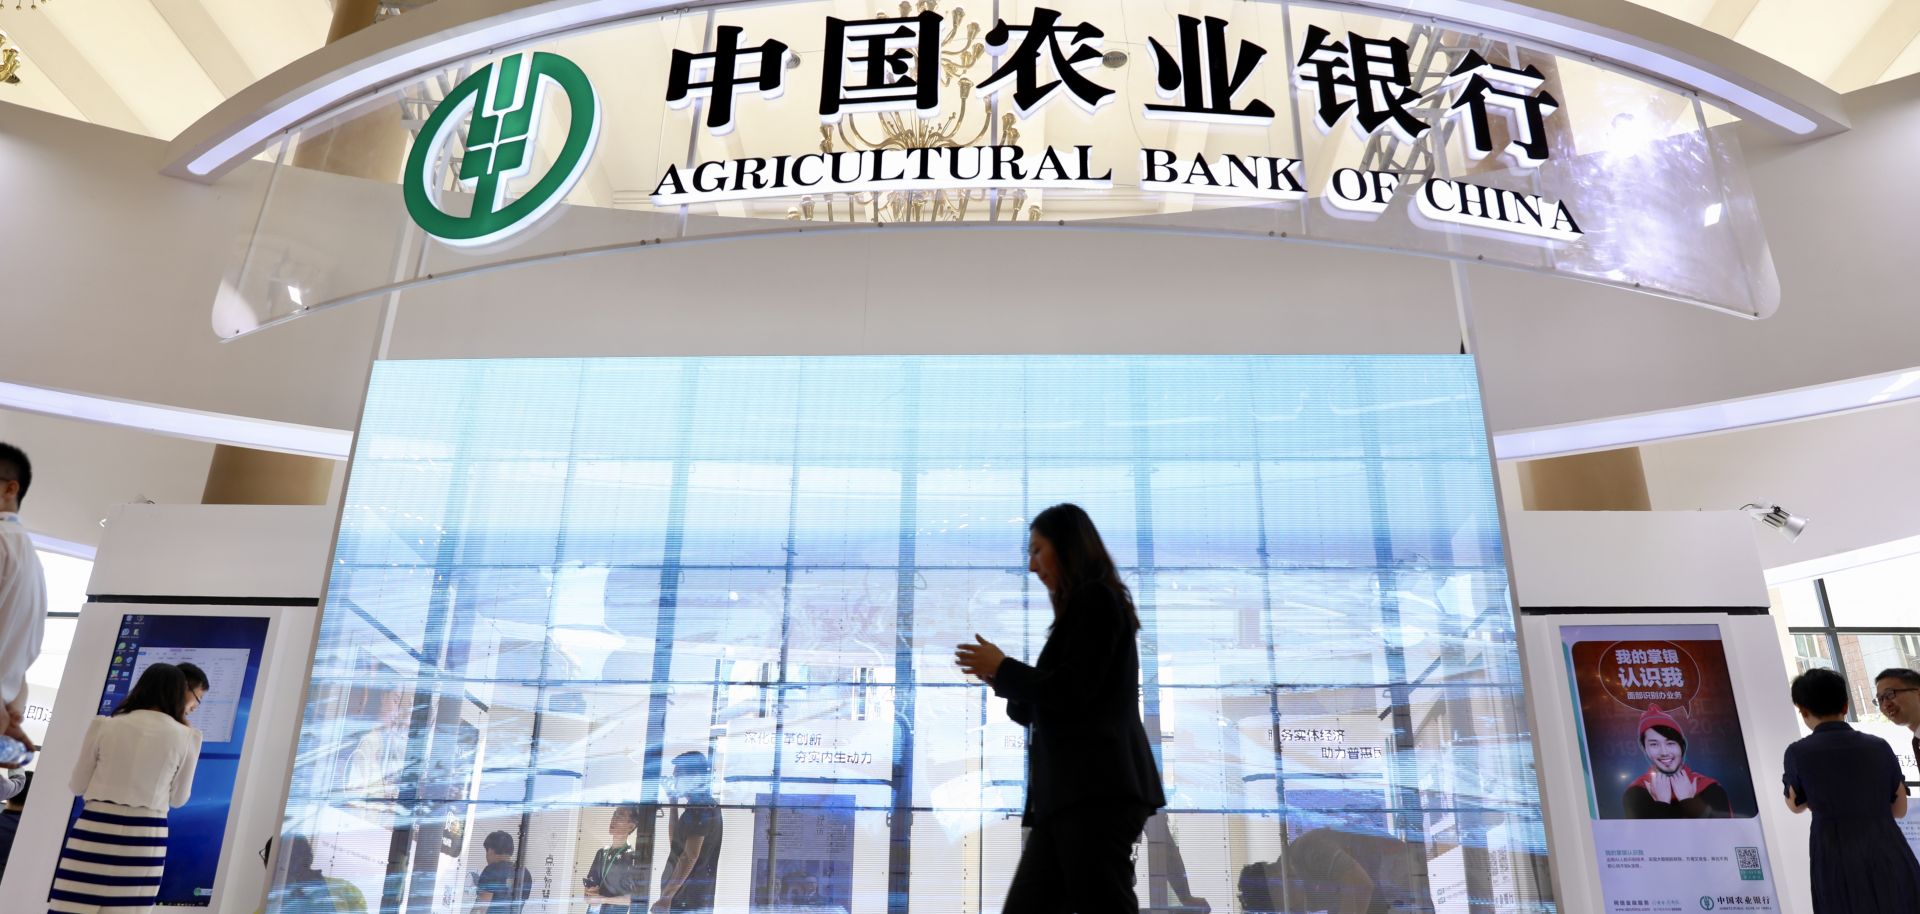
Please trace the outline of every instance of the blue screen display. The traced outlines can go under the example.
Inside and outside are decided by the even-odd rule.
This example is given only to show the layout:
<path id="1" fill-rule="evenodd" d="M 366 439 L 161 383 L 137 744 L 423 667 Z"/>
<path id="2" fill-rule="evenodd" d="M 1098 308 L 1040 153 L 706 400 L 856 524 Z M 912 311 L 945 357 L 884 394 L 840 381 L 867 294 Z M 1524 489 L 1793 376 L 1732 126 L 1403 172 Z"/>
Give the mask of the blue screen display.
<path id="1" fill-rule="evenodd" d="M 209 690 L 189 720 L 204 736 L 188 803 L 169 812 L 166 862 L 157 901 L 162 906 L 208 906 L 211 901 L 269 622 L 268 618 L 157 615 L 128 613 L 123 616 L 97 712 L 108 715 L 123 701 L 148 664 L 194 662 L 208 674 Z M 77 818 L 83 801 L 76 799 L 70 818 Z"/>
<path id="2" fill-rule="evenodd" d="M 998 911 L 1020 851 L 1026 734 L 991 691 L 954 668 L 953 647 L 979 633 L 1031 661 L 1052 619 L 1046 591 L 1026 570 L 1027 523 L 1042 507 L 1071 500 L 1089 511 L 1140 607 L 1141 710 L 1170 798 L 1136 847 L 1140 904 L 1159 910 L 1553 911 L 1488 443 L 1472 359 L 1459 356 L 617 358 L 613 359 L 379 362 L 374 372 L 348 488 L 286 823 L 292 861 L 276 874 L 277 903 L 358 898 L 370 910 L 463 914 L 515 864 L 529 871 L 527 911 L 568 912 L 658 900 L 668 860 L 689 833 L 709 837 L 695 870 L 713 874 L 675 900 L 720 911 L 783 910 L 946 914 Z M 605 860 L 635 861 L 610 895 Z M 514 857 L 488 871 L 486 840 Z"/>

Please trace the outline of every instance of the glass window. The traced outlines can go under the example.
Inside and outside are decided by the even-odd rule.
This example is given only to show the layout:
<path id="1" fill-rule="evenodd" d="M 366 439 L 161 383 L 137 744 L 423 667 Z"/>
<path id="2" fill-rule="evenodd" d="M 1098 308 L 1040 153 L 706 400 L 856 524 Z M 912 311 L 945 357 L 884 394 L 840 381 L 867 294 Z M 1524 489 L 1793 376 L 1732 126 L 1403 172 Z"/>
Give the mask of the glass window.
<path id="1" fill-rule="evenodd" d="M 1842 627 L 1920 627 L 1920 554 L 1865 565 L 1823 577 L 1834 625 Z"/>

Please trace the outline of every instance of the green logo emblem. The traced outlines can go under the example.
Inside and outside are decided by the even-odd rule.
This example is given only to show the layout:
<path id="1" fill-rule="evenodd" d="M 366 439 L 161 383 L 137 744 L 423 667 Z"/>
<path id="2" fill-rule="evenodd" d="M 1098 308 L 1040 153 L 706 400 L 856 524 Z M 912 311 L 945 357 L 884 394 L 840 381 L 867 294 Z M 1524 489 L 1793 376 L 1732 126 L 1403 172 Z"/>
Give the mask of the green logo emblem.
<path id="1" fill-rule="evenodd" d="M 1702 910 L 1712 910 L 1716 907 L 1715 900 L 1710 896 L 1701 896 L 1699 903 Z"/>
<path id="2" fill-rule="evenodd" d="M 402 183 L 405 203 L 412 218 L 426 233 L 452 246 L 471 247 L 499 241 L 534 223 L 558 204 L 581 177 L 596 144 L 600 125 L 599 101 L 583 71 L 567 58 L 548 52 L 522 52 L 483 67 L 461 82 L 432 112 L 412 146 Z M 549 87 L 565 92 L 570 119 L 567 138 L 544 176 L 530 189 L 509 203 L 504 200 L 507 181 L 531 173 L 541 113 Z M 445 212 L 433 198 L 439 183 L 432 172 L 439 153 L 472 114 L 459 164 L 459 185 L 473 193 L 470 212 L 463 216 Z"/>

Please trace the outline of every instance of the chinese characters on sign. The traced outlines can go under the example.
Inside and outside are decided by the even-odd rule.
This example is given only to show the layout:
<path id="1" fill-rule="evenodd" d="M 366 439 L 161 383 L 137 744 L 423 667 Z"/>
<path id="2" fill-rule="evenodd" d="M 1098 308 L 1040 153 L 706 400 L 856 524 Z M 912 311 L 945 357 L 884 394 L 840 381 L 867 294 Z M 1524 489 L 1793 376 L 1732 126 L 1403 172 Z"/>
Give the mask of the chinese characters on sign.
<path id="1" fill-rule="evenodd" d="M 665 207 L 811 194 L 1003 189 L 1110 190 L 1115 182 L 1102 150 L 1092 143 L 1020 144 L 1013 126 L 1065 97 L 1085 115 L 1096 115 L 1121 95 L 1102 66 L 1121 66 L 1127 56 L 1102 50 L 1107 33 L 1094 22 L 1069 22 L 1058 10 L 1035 6 L 1022 22 L 1000 18 L 987 31 L 925 6 L 911 16 L 824 20 L 817 107 L 824 130 L 859 115 L 937 119 L 945 90 L 992 100 L 1007 109 L 1001 133 L 986 141 L 891 141 L 864 148 L 666 164 L 650 198 Z M 525 51 L 480 69 L 436 108 L 409 158 L 404 187 L 409 212 L 426 232 L 456 247 L 491 244 L 534 222 L 561 202 L 581 174 L 601 131 L 599 101 L 583 71 L 559 54 Z M 1469 162 L 1504 155 L 1522 169 L 1538 167 L 1552 156 L 1548 121 L 1560 107 L 1538 67 L 1501 67 L 1479 51 L 1452 51 L 1439 70 L 1414 66 L 1409 42 L 1309 27 L 1285 77 L 1324 134 L 1346 120 L 1358 137 L 1434 143 L 1456 131 Z M 1271 53 L 1218 16 L 1175 15 L 1171 32 L 1144 36 L 1157 100 L 1141 100 L 1135 115 L 1144 120 L 1195 123 L 1226 129 L 1209 137 L 1205 154 L 1144 145 L 1138 151 L 1138 187 L 1144 191 L 1289 202 L 1309 197 L 1302 159 L 1230 148 L 1242 135 L 1265 146 L 1278 111 L 1259 76 Z M 1584 236 L 1564 201 L 1483 183 L 1376 168 L 1335 167 L 1318 189 L 1323 204 L 1346 218 L 1374 220 L 1405 196 L 1414 224 L 1428 229 L 1450 225 L 1562 244 Z M 700 52 L 675 48 L 670 55 L 665 102 L 671 110 L 689 110 L 711 136 L 728 136 L 761 102 L 782 98 L 801 60 L 783 36 L 752 34 L 745 25 L 721 25 Z M 568 137 L 540 182 L 508 196 L 506 186 L 546 159 L 534 151 L 544 91 L 557 86 L 568 97 Z M 440 210 L 428 188 L 439 150 L 464 135 L 464 154 L 446 153 L 475 202 L 466 216 Z M 977 85 L 961 74 L 979 58 L 990 63 Z M 956 39 L 969 49 L 962 64 L 942 56 Z M 1077 129 L 1072 114 L 1048 127 L 1057 134 Z"/>
<path id="2" fill-rule="evenodd" d="M 1550 157 L 1545 120 L 1559 108 L 1536 67 L 1501 67 L 1470 50 L 1428 91 L 1416 88 L 1408 41 L 1329 32 L 1311 25 L 1290 74 L 1325 134 L 1345 119 L 1362 139 L 1387 131 L 1405 143 L 1425 141 L 1443 118 L 1458 122 L 1468 160 L 1506 154 L 1522 167 L 1536 167 Z M 707 161 L 666 167 L 651 197 L 659 207 L 811 193 L 991 188 L 1111 189 L 1112 171 L 1094 168 L 1091 145 L 1030 148 L 1008 145 L 955 148 L 887 148 Z M 818 108 L 823 124 L 837 124 L 849 114 L 910 111 L 921 118 L 935 118 L 941 106 L 941 51 L 947 19 L 929 8 L 907 17 L 860 20 L 826 19 Z M 1225 18 L 1177 15 L 1172 40 L 1148 36 L 1157 102 L 1144 102 L 1138 114 L 1145 119 L 1265 128 L 1277 117 L 1274 105 L 1259 97 L 1256 75 L 1270 51 L 1249 39 L 1235 37 Z M 1104 30 L 1090 22 L 1068 23 L 1057 10 L 1037 6 L 1024 24 L 1000 19 L 982 37 L 994 66 L 976 88 L 1027 120 L 1062 96 L 1090 115 L 1119 95 L 1088 72 L 1103 63 Z M 1542 196 L 1445 178 L 1418 179 L 1388 171 L 1334 168 L 1321 194 L 1328 207 L 1365 220 L 1385 212 L 1403 186 L 1411 189 L 1417 222 L 1453 224 L 1558 242 L 1578 241 L 1583 231 L 1563 203 Z M 666 102 L 676 110 L 706 99 L 705 127 L 717 137 L 734 129 L 740 95 L 756 92 L 769 100 L 785 93 L 788 44 L 771 36 L 749 46 L 739 26 L 720 27 L 710 53 L 673 52 Z M 1287 201 L 1308 196 L 1299 159 L 1252 153 L 1182 154 L 1149 146 L 1139 151 L 1142 190 Z"/>

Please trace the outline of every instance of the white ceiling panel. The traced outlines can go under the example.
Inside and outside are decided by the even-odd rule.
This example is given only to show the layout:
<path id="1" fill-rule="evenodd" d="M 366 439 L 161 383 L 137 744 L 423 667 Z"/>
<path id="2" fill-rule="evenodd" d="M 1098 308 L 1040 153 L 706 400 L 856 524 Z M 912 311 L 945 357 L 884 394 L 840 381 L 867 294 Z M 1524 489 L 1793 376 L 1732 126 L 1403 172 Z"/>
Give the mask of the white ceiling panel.
<path id="1" fill-rule="evenodd" d="M 109 4 L 55 2 L 38 10 L 73 46 L 156 137 L 170 138 L 225 98 L 149 0 L 123 0 Z M 23 48 L 36 50 L 23 39 Z"/>
<path id="2" fill-rule="evenodd" d="M 85 119 L 79 108 L 54 85 L 35 64 L 31 56 L 21 50 L 21 66 L 18 74 L 20 82 L 16 84 L 0 84 L 0 101 L 75 119 Z"/>

